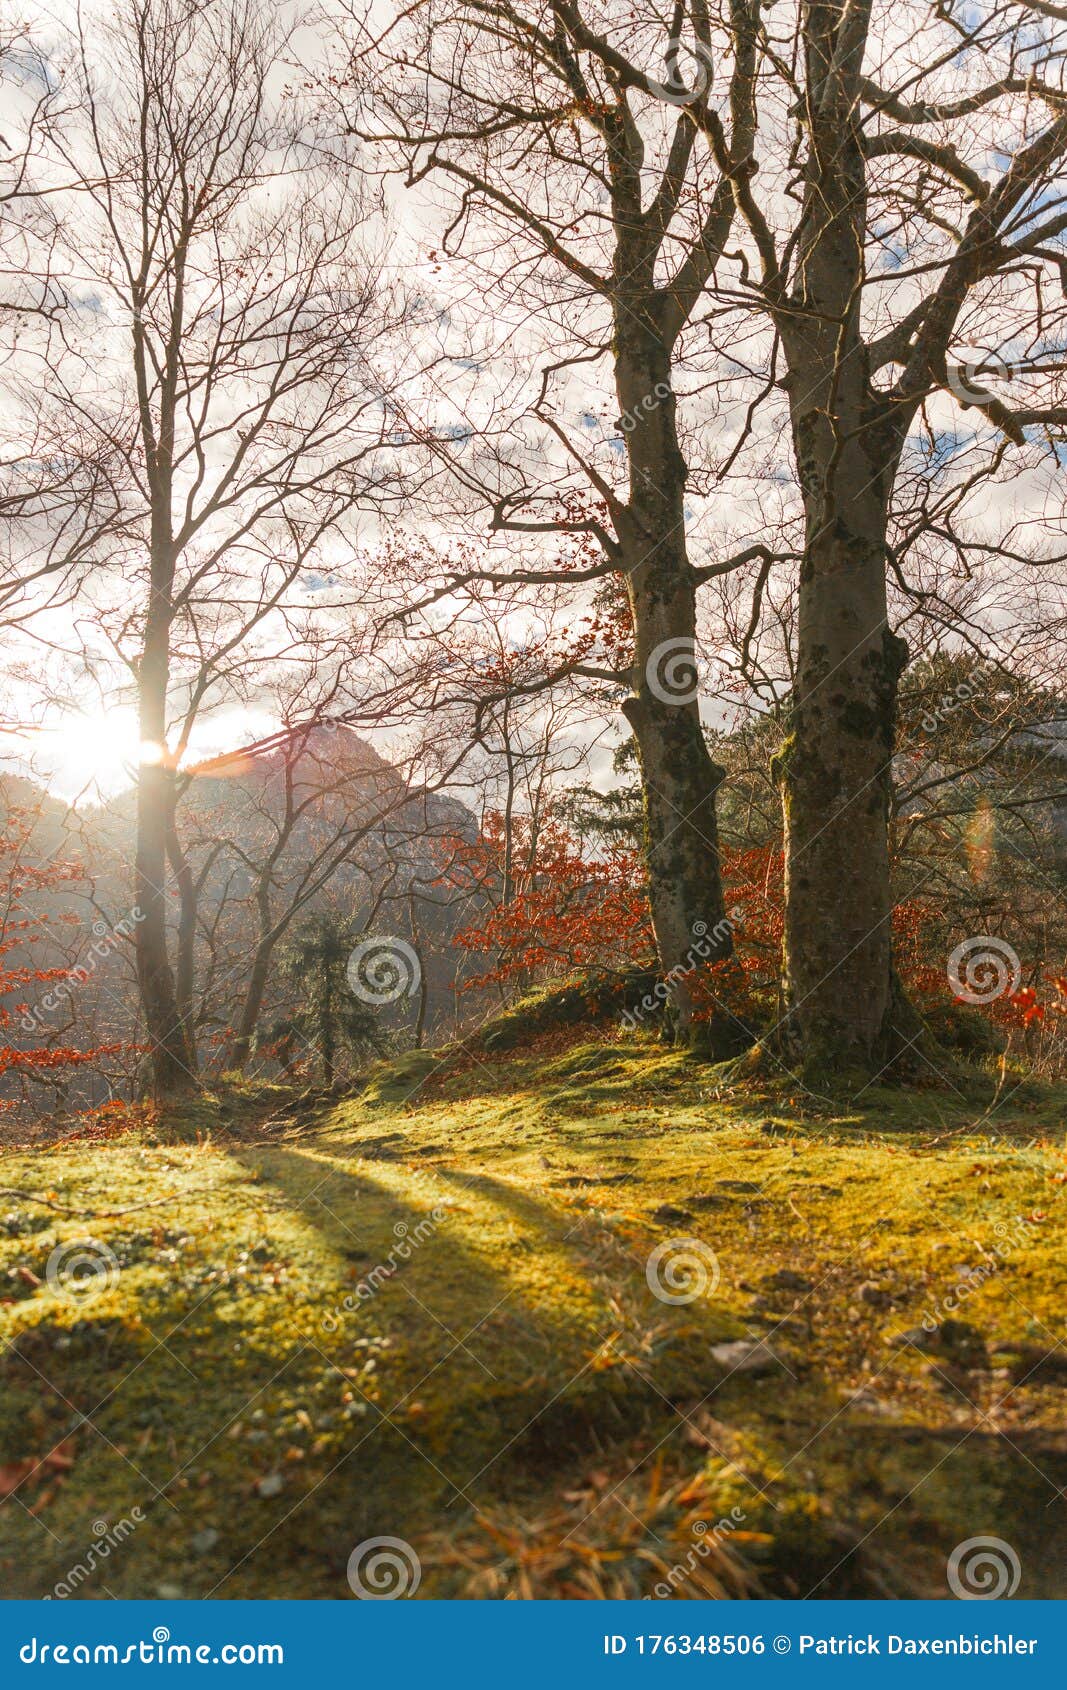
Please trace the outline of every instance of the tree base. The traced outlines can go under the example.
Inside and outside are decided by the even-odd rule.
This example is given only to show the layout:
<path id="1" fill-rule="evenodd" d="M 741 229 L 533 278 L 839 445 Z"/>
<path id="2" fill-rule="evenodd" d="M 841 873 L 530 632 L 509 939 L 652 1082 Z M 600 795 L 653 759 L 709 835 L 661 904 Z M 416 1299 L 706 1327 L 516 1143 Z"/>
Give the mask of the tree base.
<path id="1" fill-rule="evenodd" d="M 144 1098 L 157 1104 L 192 1094 L 201 1088 L 201 1081 L 189 1065 L 167 1049 L 160 1047 L 146 1061 L 141 1070 L 139 1088 Z"/>
<path id="2" fill-rule="evenodd" d="M 660 1026 L 660 1034 L 663 1042 L 694 1060 L 709 1063 L 720 1063 L 735 1058 L 750 1047 L 756 1035 L 753 1029 L 731 1016 L 715 1016 L 709 1019 L 682 1021 L 679 1016 L 668 1009 L 664 1013 Z"/>
<path id="3" fill-rule="evenodd" d="M 838 1028 L 830 1029 L 823 1038 L 811 1033 L 805 1046 L 786 1024 L 764 1039 L 758 1038 L 737 1056 L 727 1076 L 729 1083 L 794 1081 L 825 1101 L 851 1100 L 874 1085 L 914 1087 L 956 1083 L 959 1065 L 939 1043 L 907 996 L 894 973 L 890 994 L 890 1002 L 875 1051 L 867 1053 L 842 1039 Z"/>

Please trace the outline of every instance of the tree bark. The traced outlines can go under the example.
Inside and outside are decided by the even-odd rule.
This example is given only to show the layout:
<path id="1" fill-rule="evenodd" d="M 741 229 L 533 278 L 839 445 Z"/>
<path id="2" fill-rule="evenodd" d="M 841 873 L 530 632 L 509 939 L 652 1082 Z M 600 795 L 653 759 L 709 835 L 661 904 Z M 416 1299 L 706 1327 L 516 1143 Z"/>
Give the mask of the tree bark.
<path id="1" fill-rule="evenodd" d="M 748 1042 L 751 1034 L 714 1000 L 707 966 L 732 954 L 732 930 L 725 914 L 717 825 L 717 794 L 724 772 L 710 757 L 700 722 L 696 637 L 697 585 L 687 554 L 685 531 L 686 463 L 678 442 L 675 398 L 671 384 L 671 345 L 657 318 L 654 297 L 627 300 L 616 316 L 616 384 L 625 427 L 629 420 L 630 496 L 621 527 L 622 564 L 634 632 L 633 694 L 622 707 L 635 736 L 641 769 L 650 908 L 660 968 L 670 992 L 672 1036 L 713 1059 L 731 1055 Z"/>
<path id="2" fill-rule="evenodd" d="M 167 833 L 167 853 L 179 898 L 175 991 L 177 1012 L 185 1033 L 194 1074 L 198 1067 L 198 1054 L 196 1045 L 194 997 L 195 981 L 195 945 L 199 890 L 188 857 L 182 847 L 172 805 L 171 820 Z"/>
<path id="3" fill-rule="evenodd" d="M 174 976 L 168 954 L 165 888 L 168 832 L 173 825 L 175 802 L 175 771 L 166 763 L 165 748 L 166 731 L 165 706 L 168 676 L 167 648 L 169 629 L 163 608 L 156 608 L 149 613 L 139 671 L 139 712 L 142 755 L 137 784 L 137 834 L 135 864 L 135 902 L 143 914 L 136 930 L 135 946 L 137 975 L 145 1018 L 153 1093 L 158 1097 L 182 1091 L 194 1082 L 195 1066 L 177 1000 Z"/>
<path id="4" fill-rule="evenodd" d="M 333 1087 L 335 1073 L 336 1033 L 334 1018 L 334 1001 L 333 982 L 328 960 L 323 961 L 324 976 L 322 984 L 323 994 L 321 1013 L 320 1035 L 324 1085 L 328 1089 Z"/>
<path id="5" fill-rule="evenodd" d="M 828 0 L 809 9 L 805 38 L 811 138 L 795 294 L 779 317 L 789 366 L 787 381 L 797 473 L 806 515 L 805 554 L 801 566 L 796 680 L 789 739 L 776 765 L 783 796 L 786 863 L 786 1044 L 798 1047 L 808 1076 L 879 1072 L 914 1037 L 918 1024 L 896 982 L 892 959 L 888 826 L 898 681 L 906 662 L 906 646 L 887 627 L 887 515 L 901 444 L 900 418 L 872 387 L 860 320 L 867 214 L 858 89 L 870 6 L 863 0 L 852 9 Z"/>
<path id="6" fill-rule="evenodd" d="M 787 1029 L 802 1051 L 805 1069 L 814 1075 L 853 1070 L 870 1074 L 887 1064 L 915 1030 L 895 986 L 891 941 L 892 906 L 888 834 L 898 681 L 906 661 L 906 646 L 887 628 L 884 529 L 863 522 L 863 500 L 857 499 L 831 531 L 814 534 L 804 560 L 800 591 L 797 680 L 790 738 L 778 761 L 783 796 L 786 863 L 785 967 L 787 984 Z"/>
<path id="7" fill-rule="evenodd" d="M 248 1062 L 266 991 L 273 953 L 280 934 L 272 920 L 267 885 L 262 881 L 256 895 L 259 921 L 259 936 L 230 1054 L 230 1064 L 237 1071 L 242 1071 Z"/>

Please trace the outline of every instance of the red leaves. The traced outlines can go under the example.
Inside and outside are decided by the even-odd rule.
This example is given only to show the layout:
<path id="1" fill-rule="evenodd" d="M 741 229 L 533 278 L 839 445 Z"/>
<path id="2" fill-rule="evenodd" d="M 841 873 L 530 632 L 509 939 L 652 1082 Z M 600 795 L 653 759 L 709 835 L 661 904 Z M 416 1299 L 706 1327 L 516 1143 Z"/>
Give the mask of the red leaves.
<path id="1" fill-rule="evenodd" d="M 1045 1007 L 1038 1002 L 1036 990 L 1032 987 L 1025 987 L 1010 997 L 1009 1001 L 1021 1014 L 1023 1028 L 1027 1027 L 1034 1023 L 1043 1021 L 1045 1016 Z"/>
<path id="2" fill-rule="evenodd" d="M 527 985 L 580 972 L 648 963 L 654 952 L 641 853 L 616 847 L 591 857 L 565 828 L 551 822 L 532 838 L 528 817 L 512 818 L 509 830 L 502 815 L 490 813 L 477 843 L 453 842 L 453 855 L 442 879 L 452 885 L 481 888 L 492 906 L 483 918 L 460 933 L 454 942 L 462 949 L 491 959 L 489 968 L 467 983 L 468 989 L 511 981 Z M 784 904 L 782 851 L 762 846 L 721 851 L 726 904 L 733 930 L 734 954 L 728 961 L 703 966 L 695 943 L 689 986 L 698 1002 L 725 1004 L 738 1016 L 756 1025 L 775 1013 L 781 964 Z M 943 910 L 913 898 L 894 909 L 893 936 L 897 964 L 908 991 L 933 1006 L 951 1001 Z M 1023 1029 L 1040 1028 L 1051 1015 L 1067 1015 L 1067 975 L 1050 979 L 1056 999 L 1047 1002 L 1033 985 L 966 1011 Z M 502 902 L 505 874 L 511 875 L 511 897 Z"/>
<path id="3" fill-rule="evenodd" d="M 64 1142 L 87 1141 L 99 1142 L 115 1139 L 129 1132 L 155 1123 L 155 1107 L 149 1104 L 131 1104 L 118 1099 L 113 1099 L 97 1107 L 81 1112 L 78 1118 L 81 1123 L 75 1130 L 64 1133 Z"/>
<path id="4" fill-rule="evenodd" d="M 95 1047 L 89 1050 L 80 1050 L 70 1047 L 42 1047 L 25 1050 L 18 1050 L 11 1047 L 0 1047 L 0 1073 L 31 1069 L 46 1070 L 83 1065 L 127 1050 L 127 1045 L 123 1041 Z M 2 989 L 2 976 L 0 976 L 0 989 Z"/>
<path id="5" fill-rule="evenodd" d="M 638 851 L 615 847 L 594 857 L 583 854 L 580 844 L 565 828 L 550 822 L 531 840 L 527 818 L 512 819 L 509 839 L 503 816 L 490 813 L 478 843 L 459 847 L 450 868 L 458 883 L 466 877 L 499 898 L 507 867 L 512 875 L 512 895 L 506 903 L 496 903 L 484 919 L 461 932 L 454 941 L 461 949 L 493 957 L 493 965 L 468 983 L 468 989 L 498 982 L 552 978 L 583 971 L 647 963 L 654 953 L 643 860 Z M 726 902 L 734 927 L 736 951 L 733 959 L 707 967 L 701 962 L 700 931 L 694 928 L 693 981 L 698 998 L 704 988 L 710 1015 L 712 1000 L 727 1000 L 738 1014 L 752 1013 L 757 994 L 776 989 L 782 936 L 782 853 L 763 847 L 723 852 Z"/>
<path id="6" fill-rule="evenodd" d="M 73 1437 L 67 1437 L 42 1457 L 28 1457 L 0 1466 L 0 1500 L 9 1497 L 17 1491 L 41 1485 L 48 1479 L 61 1480 L 73 1467 L 75 1455 L 75 1443 Z M 33 1514 L 52 1496 L 50 1489 L 40 1495 L 29 1511 Z"/>
<path id="7" fill-rule="evenodd" d="M 79 916 L 63 911 L 47 920 L 31 912 L 26 903 L 33 896 L 85 878 L 78 863 L 47 861 L 40 866 L 28 860 L 34 848 L 35 813 L 16 806 L 9 810 L 0 839 L 0 907 L 3 911 L 3 928 L 0 934 L 0 959 L 16 949 L 24 954 L 28 947 L 50 937 L 58 925 L 81 927 Z M 14 1006 L 0 1003 L 0 1033 L 10 1038 L 24 1031 L 27 1042 L 21 1047 L 8 1043 L 0 1044 L 0 1075 L 36 1074 L 90 1064 L 128 1049 L 123 1043 L 102 1044 L 88 1050 L 50 1043 L 48 1029 L 31 1013 L 33 1005 L 25 1001 L 27 986 L 45 986 L 86 977 L 86 969 L 73 966 L 3 968 L 0 961 L 0 1000 L 18 997 Z"/>
<path id="8" fill-rule="evenodd" d="M 512 819 L 509 851 L 503 816 L 491 812 L 477 844 L 463 847 L 454 866 L 498 898 L 510 869 L 511 898 L 494 906 L 482 922 L 458 933 L 455 942 L 463 950 L 495 956 L 494 966 L 468 983 L 468 989 L 523 976 L 558 976 L 592 967 L 611 968 L 651 954 L 652 938 L 640 861 L 636 852 L 612 849 L 599 859 L 584 858 L 577 842 L 564 828 L 550 822 L 531 840 L 527 818 Z"/>

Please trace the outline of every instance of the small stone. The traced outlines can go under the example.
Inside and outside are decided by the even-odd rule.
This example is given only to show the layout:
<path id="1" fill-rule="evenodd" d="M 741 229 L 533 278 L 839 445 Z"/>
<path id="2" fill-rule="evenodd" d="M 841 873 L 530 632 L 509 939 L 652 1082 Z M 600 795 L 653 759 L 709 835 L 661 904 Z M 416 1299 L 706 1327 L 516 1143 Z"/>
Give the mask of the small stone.
<path id="1" fill-rule="evenodd" d="M 923 1327 L 916 1327 L 903 1332 L 894 1332 L 885 1334 L 885 1342 L 891 1347 L 897 1349 L 914 1348 L 926 1354 L 936 1353 L 938 1347 L 935 1329 L 928 1330 Z"/>
<path id="2" fill-rule="evenodd" d="M 813 1282 L 801 1274 L 789 1269 L 781 1269 L 776 1272 L 765 1277 L 762 1283 L 769 1290 L 775 1289 L 801 1293 L 811 1291 L 814 1287 Z"/>
<path id="3" fill-rule="evenodd" d="M 767 1342 L 761 1339 L 743 1339 L 713 1346 L 710 1351 L 712 1358 L 729 1372 L 755 1375 L 784 1369 L 784 1363 Z"/>
<path id="4" fill-rule="evenodd" d="M 892 1412 L 891 1405 L 887 1404 L 868 1388 L 862 1388 L 852 1390 L 846 1389 L 841 1392 L 842 1400 L 850 1407 L 869 1413 L 884 1414 Z"/>
<path id="5" fill-rule="evenodd" d="M 156 1593 L 159 1598 L 166 1600 L 179 1600 L 183 1598 L 182 1588 L 173 1582 L 164 1582 L 156 1585 Z"/>
<path id="6" fill-rule="evenodd" d="M 891 1306 L 893 1300 L 892 1291 L 874 1281 L 867 1281 L 858 1288 L 858 1296 L 861 1302 L 875 1308 L 886 1308 Z"/>
<path id="7" fill-rule="evenodd" d="M 219 1533 L 217 1529 L 208 1527 L 194 1534 L 190 1541 L 191 1549 L 198 1555 L 209 1553 L 219 1541 Z"/>
<path id="8" fill-rule="evenodd" d="M 276 1471 L 265 1476 L 258 1481 L 255 1488 L 260 1497 L 266 1499 L 275 1497 L 282 1491 L 284 1483 L 283 1476 Z"/>

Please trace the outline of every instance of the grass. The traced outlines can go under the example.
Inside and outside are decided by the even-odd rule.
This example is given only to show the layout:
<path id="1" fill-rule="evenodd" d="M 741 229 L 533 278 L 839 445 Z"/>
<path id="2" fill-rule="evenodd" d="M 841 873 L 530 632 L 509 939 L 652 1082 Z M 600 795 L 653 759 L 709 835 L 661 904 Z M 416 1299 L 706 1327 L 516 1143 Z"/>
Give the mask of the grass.
<path id="1" fill-rule="evenodd" d="M 1064 1395 L 1063 1093 L 1007 1086 L 991 1112 L 988 1083 L 976 1077 L 973 1093 L 867 1091 L 855 1106 L 821 1103 L 766 1084 L 735 1086 L 649 1042 L 592 1042 L 570 1029 L 520 1053 L 409 1057 L 379 1068 L 360 1097 L 304 1100 L 281 1088 L 221 1088 L 170 1119 L 111 1139 L 6 1154 L 0 1201 L 0 1563 L 7 1595 L 286 1597 L 346 1598 L 352 1549 L 378 1535 L 405 1539 L 421 1560 L 420 1596 L 943 1595 L 951 1549 L 975 1534 L 1003 1537 L 1022 1561 L 1021 1597 L 1066 1595 Z M 649 1253 L 679 1237 L 702 1241 L 707 1294 L 675 1305 L 652 1295 Z M 47 1266 L 82 1250 L 107 1267 L 81 1295 Z M 743 1370 L 723 1345 L 768 1338 L 767 1372 Z M 920 1331 L 950 1317 L 968 1325 L 933 1350 Z"/>

